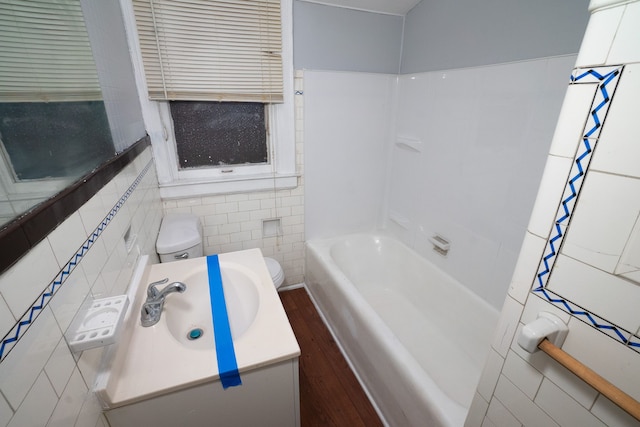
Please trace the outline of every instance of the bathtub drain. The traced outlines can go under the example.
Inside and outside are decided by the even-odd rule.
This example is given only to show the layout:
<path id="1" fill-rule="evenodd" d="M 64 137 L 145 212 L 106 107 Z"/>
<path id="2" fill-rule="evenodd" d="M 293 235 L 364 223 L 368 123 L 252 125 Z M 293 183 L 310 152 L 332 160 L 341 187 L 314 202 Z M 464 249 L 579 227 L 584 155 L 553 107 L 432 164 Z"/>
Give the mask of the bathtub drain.
<path id="1" fill-rule="evenodd" d="M 187 335 L 187 338 L 190 340 L 195 340 L 200 338 L 203 334 L 203 330 L 200 328 L 197 328 L 190 330 Z"/>

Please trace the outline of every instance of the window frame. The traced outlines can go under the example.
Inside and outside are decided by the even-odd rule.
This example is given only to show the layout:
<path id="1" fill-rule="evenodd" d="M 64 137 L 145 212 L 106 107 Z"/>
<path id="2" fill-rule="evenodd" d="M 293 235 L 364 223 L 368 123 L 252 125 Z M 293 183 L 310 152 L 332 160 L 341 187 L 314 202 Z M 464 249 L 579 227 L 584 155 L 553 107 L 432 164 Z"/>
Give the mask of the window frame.
<path id="1" fill-rule="evenodd" d="M 232 173 L 234 169 L 238 167 L 255 166 L 268 166 L 265 172 L 270 172 L 271 156 L 269 148 L 269 134 L 270 130 L 269 115 L 269 105 L 261 102 L 251 102 L 251 104 L 260 105 L 261 113 L 261 124 L 264 128 L 264 138 L 259 138 L 264 145 L 263 147 L 266 152 L 260 154 L 266 154 L 266 160 L 257 162 L 244 162 L 217 164 L 213 163 L 202 165 L 184 167 L 183 158 L 185 152 L 185 148 L 182 149 L 183 156 L 181 156 L 178 147 L 178 140 L 176 143 L 176 152 L 178 160 L 178 171 L 200 170 L 213 168 L 220 169 L 220 172 L 225 174 Z M 225 101 L 219 103 L 215 101 L 194 101 L 200 104 L 227 104 L 230 106 L 236 106 L 240 103 Z M 228 143 L 228 139 L 218 134 L 217 138 L 223 139 L 225 143 Z M 175 127 L 175 116 L 172 112 L 172 121 Z M 171 103 L 185 101 L 170 101 L 170 110 L 172 110 Z M 256 125 L 255 121 L 251 126 L 252 127 Z M 210 117 L 209 113 L 206 117 Z M 216 158 L 214 160 L 221 160 Z"/>
<path id="2" fill-rule="evenodd" d="M 292 0 L 281 0 L 282 30 L 283 103 L 268 104 L 268 145 L 270 164 L 264 165 L 234 165 L 231 172 L 221 172 L 228 169 L 216 167 L 187 170 L 179 170 L 173 122 L 168 101 L 153 101 L 149 100 L 132 3 L 128 0 L 120 0 L 123 12 L 138 91 L 146 128 L 152 144 L 162 199 L 169 199 L 233 193 L 296 188 L 299 174 L 296 169 L 294 107 L 292 10 Z"/>

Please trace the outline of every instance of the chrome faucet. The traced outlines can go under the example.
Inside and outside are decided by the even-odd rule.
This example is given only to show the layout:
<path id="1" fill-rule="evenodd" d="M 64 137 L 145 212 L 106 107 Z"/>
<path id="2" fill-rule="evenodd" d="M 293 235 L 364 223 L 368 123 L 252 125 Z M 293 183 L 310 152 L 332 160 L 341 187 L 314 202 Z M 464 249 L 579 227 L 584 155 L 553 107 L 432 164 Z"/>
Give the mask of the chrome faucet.
<path id="1" fill-rule="evenodd" d="M 147 298 L 142 306 L 141 313 L 141 323 L 143 327 L 148 327 L 154 325 L 160 320 L 165 298 L 169 293 L 178 292 L 183 293 L 186 289 L 186 284 L 179 282 L 174 282 L 166 286 L 162 290 L 158 290 L 157 286 L 168 282 L 168 277 L 160 281 L 151 283 L 148 287 L 147 292 Z"/>

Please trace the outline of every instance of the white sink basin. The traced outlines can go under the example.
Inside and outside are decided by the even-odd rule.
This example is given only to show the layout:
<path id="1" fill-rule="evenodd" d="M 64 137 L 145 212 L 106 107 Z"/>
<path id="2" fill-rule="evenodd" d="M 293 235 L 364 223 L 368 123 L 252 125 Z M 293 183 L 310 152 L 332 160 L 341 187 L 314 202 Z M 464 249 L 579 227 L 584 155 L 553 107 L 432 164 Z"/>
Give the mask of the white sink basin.
<path id="1" fill-rule="evenodd" d="M 212 314 L 209 299 L 209 285 L 207 268 L 205 264 L 191 274 L 181 280 L 188 288 L 182 293 L 174 293 L 167 296 L 159 325 L 167 327 L 173 337 L 183 345 L 196 349 L 211 349 L 214 344 Z M 247 331 L 255 319 L 258 311 L 260 300 L 258 290 L 260 279 L 255 273 L 240 264 L 225 262 L 220 262 L 221 272 L 227 312 L 232 338 L 236 341 Z"/>
<path id="2" fill-rule="evenodd" d="M 105 410 L 116 408 L 197 385 L 219 380 L 211 309 L 206 257 L 147 266 L 137 287 L 133 286 L 129 296 L 131 301 L 120 340 L 110 348 L 109 365 L 99 379 L 95 391 Z M 296 357 L 300 354 L 299 347 L 274 286 L 260 249 L 253 249 L 218 255 L 227 311 L 239 374 Z M 140 312 L 146 296 L 147 284 L 169 278 L 168 283 L 179 281 L 185 283 L 188 288 L 182 293 L 171 293 L 166 298 L 160 321 L 151 327 L 141 327 Z M 191 340 L 187 336 L 195 329 L 202 329 L 201 337 Z"/>

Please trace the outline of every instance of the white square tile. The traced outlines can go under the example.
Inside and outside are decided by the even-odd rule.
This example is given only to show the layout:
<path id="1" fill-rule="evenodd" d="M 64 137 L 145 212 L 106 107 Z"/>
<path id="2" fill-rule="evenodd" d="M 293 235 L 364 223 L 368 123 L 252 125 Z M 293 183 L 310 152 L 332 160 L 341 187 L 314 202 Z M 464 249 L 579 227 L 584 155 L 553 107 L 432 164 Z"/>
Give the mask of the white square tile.
<path id="1" fill-rule="evenodd" d="M 517 343 L 517 338 L 514 338 L 511 349 L 524 360 L 535 368 L 579 402 L 583 406 L 587 408 L 591 406 L 598 394 L 594 389 L 558 363 L 541 351 L 533 353 L 529 353 L 522 349 Z M 518 329 L 518 334 L 522 330 L 522 323 Z"/>
<path id="2" fill-rule="evenodd" d="M 519 427 L 522 425 L 514 415 L 509 412 L 509 411 L 499 400 L 494 398 L 490 403 L 487 411 L 486 418 L 490 420 L 495 426 L 504 427 Z"/>
<path id="3" fill-rule="evenodd" d="M 496 388 L 495 397 L 516 417 L 518 421 L 527 426 L 546 427 L 558 427 L 559 425 L 541 409 L 530 400 L 527 396 L 508 380 L 505 376 L 501 376 Z"/>
<path id="4" fill-rule="evenodd" d="M 563 391 L 549 380 L 545 379 L 541 385 L 540 390 L 535 399 L 535 403 L 554 419 L 559 424 L 564 427 L 607 427 L 602 422 Z"/>
<path id="5" fill-rule="evenodd" d="M 0 296 L 0 336 L 3 337 L 13 328 L 17 320 L 13 315 L 1 295 Z"/>
<path id="6" fill-rule="evenodd" d="M 640 179 L 633 178 L 590 171 L 583 186 L 579 204 L 576 208 L 562 249 L 562 253 L 605 271 L 613 273 L 623 252 L 628 239 L 640 213 L 640 198 L 631 196 L 640 194 Z"/>
<path id="7" fill-rule="evenodd" d="M 105 247 L 102 239 L 98 238 L 91 246 L 87 252 L 83 256 L 80 265 L 80 267 L 85 275 L 87 283 L 91 288 L 100 274 L 108 258 L 108 254 Z"/>
<path id="8" fill-rule="evenodd" d="M 64 266 L 76 253 L 85 241 L 88 234 L 85 230 L 82 221 L 78 212 L 76 211 L 53 231 L 48 235 L 48 239 L 60 266 Z"/>
<path id="9" fill-rule="evenodd" d="M 595 93 L 597 89 L 598 84 L 573 84 L 568 87 L 553 137 L 550 154 L 563 157 L 573 158 L 577 148 L 584 134 L 584 129 L 587 116 L 590 112 Z"/>
<path id="10" fill-rule="evenodd" d="M 511 281 L 509 289 L 509 295 L 517 301 L 524 304 L 533 285 L 541 257 L 546 246 L 546 240 L 531 233 L 527 232 L 521 248 L 518 260 Z"/>
<path id="11" fill-rule="evenodd" d="M 640 44 L 640 33 L 637 31 L 640 24 L 640 5 L 636 3 L 631 3 L 623 7 L 617 7 L 616 10 L 625 10 L 618 27 L 606 63 L 613 64 L 640 62 L 640 52 L 638 48 Z"/>
<path id="12" fill-rule="evenodd" d="M 488 408 L 488 403 L 477 393 L 476 393 L 472 402 L 466 419 L 463 427 L 476 427 L 481 426 L 486 413 Z"/>
<path id="13" fill-rule="evenodd" d="M 33 386 L 10 422 L 7 427 L 31 427 L 44 426 L 53 412 L 58 399 L 56 394 L 44 373 L 41 373 L 37 378 Z"/>
<path id="14" fill-rule="evenodd" d="M 549 156 L 545 168 L 528 228 L 530 232 L 545 239 L 548 237 L 558 209 L 572 165 L 572 160 L 566 158 L 554 156 Z"/>
<path id="15" fill-rule="evenodd" d="M 605 64 L 619 24 L 622 18 L 624 7 L 617 7 L 597 11 L 591 15 L 579 52 L 576 64 L 578 66 L 589 66 Z"/>
<path id="16" fill-rule="evenodd" d="M 65 427 L 74 425 L 77 418 L 87 397 L 89 392 L 78 370 L 74 370 L 52 415 L 46 427 Z"/>
<path id="17" fill-rule="evenodd" d="M 636 283 L 640 283 L 640 217 L 636 222 L 631 232 L 622 254 L 615 269 L 615 274 L 623 276 L 635 281 Z"/>
<path id="18" fill-rule="evenodd" d="M 28 393 L 31 387 L 48 360 L 52 355 L 62 336 L 50 310 L 46 307 L 40 315 L 6 357 L 0 365 L 0 390 L 13 408 L 17 408 Z"/>
<path id="19" fill-rule="evenodd" d="M 0 292 L 13 314 L 17 318 L 21 318 L 25 312 L 55 277 L 59 273 L 60 269 L 53 252 L 47 239 L 45 239 L 34 248 L 29 251 L 27 255 L 22 258 L 0 277 Z M 39 268 L 34 268 L 35 264 Z"/>
<path id="20" fill-rule="evenodd" d="M 535 396 L 542 381 L 543 377 L 542 373 L 541 373 L 511 350 L 507 356 L 502 372 L 509 380 L 532 400 Z"/>
<path id="21" fill-rule="evenodd" d="M 493 393 L 502 369 L 504 362 L 504 358 L 499 355 L 494 349 L 490 349 L 477 387 L 477 391 L 485 400 L 490 400 Z"/>
<path id="22" fill-rule="evenodd" d="M 599 396 L 595 403 L 591 409 L 591 412 L 600 419 L 608 426 L 625 427 L 640 427 L 640 422 L 623 410 L 618 406 L 602 395 Z"/>
<path id="23" fill-rule="evenodd" d="M 61 339 L 53 353 L 45 366 L 45 371 L 58 396 L 61 396 L 68 382 L 75 367 L 75 362 L 64 339 Z"/>
<path id="24" fill-rule="evenodd" d="M 582 321 L 572 318 L 569 324 L 569 333 L 561 349 L 565 351 L 635 399 L 640 401 L 640 384 L 637 380 L 637 374 L 640 370 L 640 358 L 636 352 L 623 345 L 616 342 L 606 335 L 589 326 Z"/>
<path id="25" fill-rule="evenodd" d="M 633 133 L 629 130 L 635 128 L 637 117 L 637 111 L 640 111 L 640 64 L 627 64 L 621 77 L 601 132 L 596 152 L 592 160 L 591 169 L 628 176 L 640 177 L 640 165 L 635 161 L 640 155 L 640 148 Z"/>
<path id="26" fill-rule="evenodd" d="M 51 300 L 49 305 L 52 310 L 57 321 L 62 331 L 66 331 L 80 306 L 90 292 L 90 287 L 81 267 L 78 266 L 68 275 Z"/>
<path id="27" fill-rule="evenodd" d="M 118 279 L 124 266 L 126 259 L 120 251 L 114 251 L 109 258 L 106 263 L 101 273 L 101 277 L 106 285 L 109 296 L 112 296 L 111 292 L 115 288 L 118 283 Z"/>
<path id="28" fill-rule="evenodd" d="M 98 226 L 112 207 L 113 206 L 106 206 L 102 197 L 98 194 L 96 194 L 80 208 L 77 212 L 80 216 L 88 236 L 89 232 L 90 233 Z"/>
<path id="29" fill-rule="evenodd" d="M 88 393 L 78 416 L 78 418 L 74 427 L 96 427 L 103 418 L 102 410 L 100 405 L 93 393 Z"/>
<path id="30" fill-rule="evenodd" d="M 570 301 L 615 324 L 630 331 L 636 331 L 640 325 L 640 317 L 637 307 L 637 302 L 640 297 L 640 289 L 637 285 L 626 280 L 609 274 L 567 256 L 559 255 L 551 277 L 546 287 Z"/>
<path id="31" fill-rule="evenodd" d="M 5 399 L 0 395 L 0 426 L 5 427 L 13 416 L 14 412 Z"/>
<path id="32" fill-rule="evenodd" d="M 518 323 L 523 310 L 523 306 L 515 300 L 509 297 L 506 297 L 497 326 L 493 337 L 492 346 L 502 357 L 506 357 L 509 348 L 514 335 L 518 326 Z"/>
<path id="33" fill-rule="evenodd" d="M 482 423 L 481 427 L 500 427 L 495 425 L 490 419 L 485 417 Z"/>

